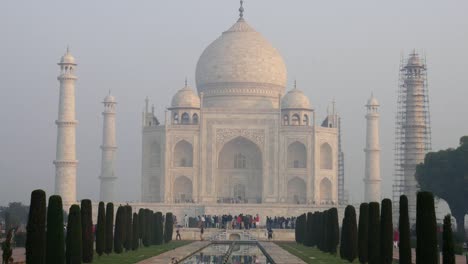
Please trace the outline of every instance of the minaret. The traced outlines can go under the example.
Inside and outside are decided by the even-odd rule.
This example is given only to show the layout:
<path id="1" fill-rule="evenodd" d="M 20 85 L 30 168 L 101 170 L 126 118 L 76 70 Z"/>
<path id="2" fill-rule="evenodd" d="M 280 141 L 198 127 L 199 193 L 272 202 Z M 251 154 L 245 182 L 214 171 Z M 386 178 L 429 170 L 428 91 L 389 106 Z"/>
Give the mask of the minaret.
<path id="1" fill-rule="evenodd" d="M 56 168 L 55 185 L 55 194 L 61 195 L 64 205 L 70 204 L 76 202 L 76 171 L 78 162 L 76 159 L 76 147 L 75 136 L 77 121 L 75 118 L 75 83 L 77 78 L 74 74 L 76 65 L 75 60 L 67 47 L 67 51 L 58 64 L 60 67 L 60 74 L 58 77 L 60 84 L 60 94 L 59 101 L 58 118 L 55 123 L 57 124 L 57 139 L 56 158 L 54 162 Z"/>
<path id="2" fill-rule="evenodd" d="M 103 118 L 103 135 L 101 148 L 102 152 L 100 181 L 100 201 L 109 202 L 114 202 L 116 197 L 115 196 L 115 181 L 117 178 L 115 177 L 114 166 L 115 154 L 117 149 L 116 145 L 115 128 L 115 120 L 116 116 L 115 107 L 117 103 L 114 97 L 110 93 L 105 97 L 103 102 L 104 106 L 104 111 L 102 112 Z"/>
<path id="3" fill-rule="evenodd" d="M 367 110 L 366 118 L 367 122 L 365 156 L 365 176 L 364 180 L 365 184 L 365 202 L 381 202 L 381 186 L 380 163 L 380 153 L 379 130 L 379 115 L 378 110 L 379 104 L 376 98 L 372 94 L 371 97 L 368 101 L 366 106 Z"/>

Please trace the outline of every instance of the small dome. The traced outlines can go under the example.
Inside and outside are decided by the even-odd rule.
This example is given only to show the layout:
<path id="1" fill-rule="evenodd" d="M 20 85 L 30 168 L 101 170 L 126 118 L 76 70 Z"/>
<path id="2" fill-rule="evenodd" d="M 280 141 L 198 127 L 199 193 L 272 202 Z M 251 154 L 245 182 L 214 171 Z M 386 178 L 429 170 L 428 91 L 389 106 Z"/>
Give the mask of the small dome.
<path id="1" fill-rule="evenodd" d="M 115 97 L 113 96 L 109 93 L 106 97 L 105 97 L 103 102 L 106 103 L 116 103 Z"/>
<path id="2" fill-rule="evenodd" d="M 76 64 L 75 59 L 71 54 L 67 48 L 67 52 L 61 57 L 60 64 Z"/>
<path id="3" fill-rule="evenodd" d="M 368 100 L 367 103 L 366 107 L 367 106 L 379 106 L 379 103 L 377 99 L 372 95 L 371 96 Z"/>
<path id="4" fill-rule="evenodd" d="M 200 108 L 200 99 L 193 89 L 186 85 L 185 87 L 181 89 L 173 96 L 171 106 L 173 108 Z"/>
<path id="5" fill-rule="evenodd" d="M 294 88 L 285 95 L 282 99 L 281 104 L 281 108 L 284 109 L 307 109 L 311 110 L 312 108 L 310 104 L 309 98 L 300 90 L 296 88 Z"/>
<path id="6" fill-rule="evenodd" d="M 423 66 L 423 64 L 419 56 L 420 55 L 415 52 L 413 52 L 408 59 L 407 66 Z"/>

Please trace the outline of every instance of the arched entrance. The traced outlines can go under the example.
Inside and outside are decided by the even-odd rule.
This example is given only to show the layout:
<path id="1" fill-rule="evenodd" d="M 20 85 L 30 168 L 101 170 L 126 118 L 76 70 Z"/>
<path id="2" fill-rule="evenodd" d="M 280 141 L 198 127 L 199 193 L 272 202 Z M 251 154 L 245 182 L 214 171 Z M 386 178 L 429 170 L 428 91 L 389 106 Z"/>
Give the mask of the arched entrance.
<path id="1" fill-rule="evenodd" d="M 288 196 L 288 202 L 294 204 L 305 204 L 306 202 L 306 184 L 304 180 L 300 178 L 296 177 L 294 178 L 288 182 L 287 190 Z"/>
<path id="2" fill-rule="evenodd" d="M 307 157 L 307 153 L 305 145 L 297 141 L 288 146 L 287 159 L 287 167 L 290 168 L 306 168 Z"/>
<path id="3" fill-rule="evenodd" d="M 330 180 L 326 178 L 325 178 L 321 180 L 320 185 L 320 199 L 322 203 L 330 203 L 332 200 L 332 184 Z"/>
<path id="4" fill-rule="evenodd" d="M 218 200 L 225 202 L 254 203 L 260 203 L 262 199 L 263 186 L 262 175 L 262 154 L 258 146 L 247 138 L 242 137 L 238 137 L 231 140 L 224 145 L 219 153 L 218 160 L 218 165 L 216 185 Z"/>
<path id="5" fill-rule="evenodd" d="M 178 176 L 174 182 L 173 191 L 174 198 L 174 202 L 178 203 L 182 203 L 191 202 L 192 200 L 192 191 L 193 189 L 191 180 L 185 176 Z"/>

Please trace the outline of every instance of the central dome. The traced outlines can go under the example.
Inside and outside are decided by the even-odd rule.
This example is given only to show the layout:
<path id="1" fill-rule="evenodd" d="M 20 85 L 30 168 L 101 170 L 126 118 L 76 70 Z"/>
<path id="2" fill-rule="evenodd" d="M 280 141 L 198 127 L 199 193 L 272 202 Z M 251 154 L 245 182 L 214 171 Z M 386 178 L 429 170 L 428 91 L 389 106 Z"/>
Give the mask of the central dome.
<path id="1" fill-rule="evenodd" d="M 253 29 L 243 18 L 239 18 L 235 24 L 207 47 L 199 58 L 196 69 L 196 81 L 198 93 L 204 93 L 204 107 L 236 107 L 277 108 L 280 95 L 284 94 L 287 78 L 287 72 L 285 64 L 281 55 L 261 34 Z"/>

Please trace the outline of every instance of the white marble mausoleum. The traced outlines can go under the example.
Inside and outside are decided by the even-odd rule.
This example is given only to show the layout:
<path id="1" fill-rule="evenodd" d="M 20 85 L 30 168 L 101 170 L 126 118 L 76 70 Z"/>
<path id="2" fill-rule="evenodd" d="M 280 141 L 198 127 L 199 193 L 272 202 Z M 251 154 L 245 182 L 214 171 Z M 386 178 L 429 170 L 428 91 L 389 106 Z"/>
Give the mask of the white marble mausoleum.
<path id="1" fill-rule="evenodd" d="M 281 54 L 258 32 L 246 22 L 241 11 L 240 18 L 207 47 L 200 56 L 196 68 L 196 90 L 186 85 L 176 92 L 163 120 L 157 120 L 154 110 L 150 110 L 148 99 L 143 116 L 142 139 L 142 203 L 160 202 L 167 203 L 199 203 L 203 204 L 226 203 L 269 203 L 330 205 L 338 203 L 338 127 L 336 114 L 330 113 L 324 121 L 316 120 L 313 106 L 308 98 L 296 85 L 287 91 L 287 69 Z"/>

